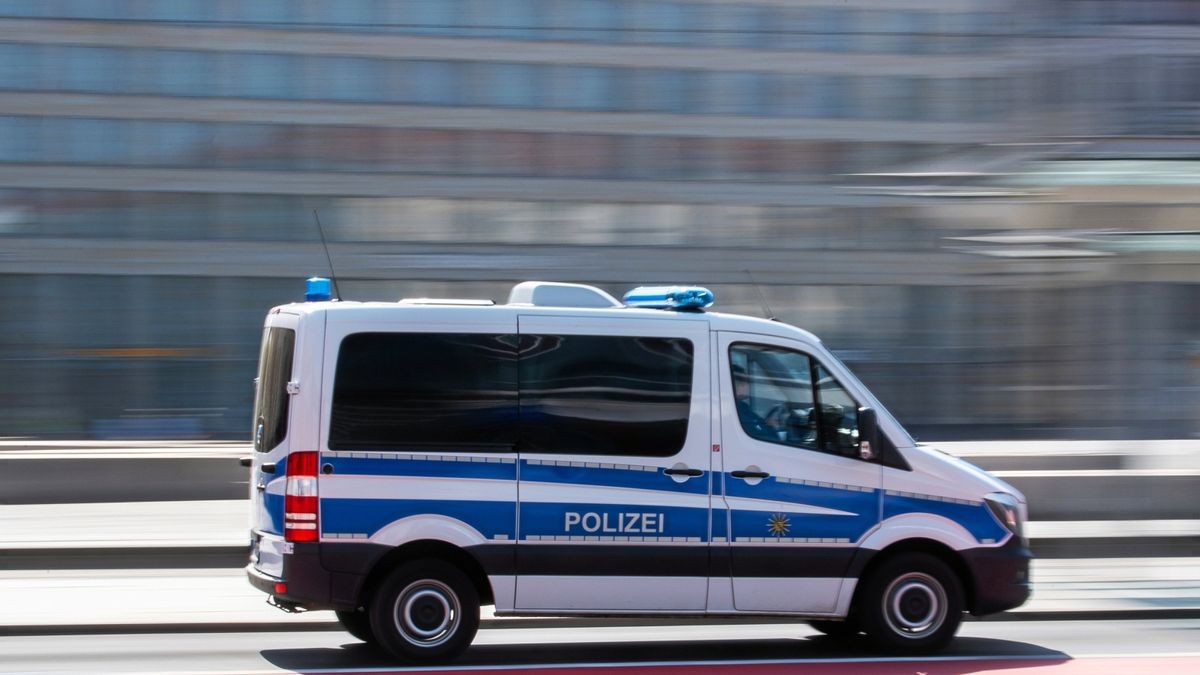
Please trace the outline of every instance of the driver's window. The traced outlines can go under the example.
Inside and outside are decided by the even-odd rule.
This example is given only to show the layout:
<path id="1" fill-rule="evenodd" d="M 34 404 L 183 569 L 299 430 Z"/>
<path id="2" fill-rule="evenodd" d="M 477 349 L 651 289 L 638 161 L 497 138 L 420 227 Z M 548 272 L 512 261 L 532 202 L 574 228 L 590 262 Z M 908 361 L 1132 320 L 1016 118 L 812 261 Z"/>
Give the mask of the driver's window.
<path id="1" fill-rule="evenodd" d="M 739 344 L 730 349 L 731 372 L 735 403 L 741 425 L 746 434 L 759 440 L 817 449 L 816 426 L 809 417 L 813 408 L 812 367 L 810 358 L 802 353 L 770 346 Z"/>
<path id="2" fill-rule="evenodd" d="M 735 344 L 730 349 L 731 377 L 739 420 L 745 433 L 755 439 L 850 457 L 858 456 L 857 404 L 831 374 L 820 364 L 804 353 L 767 345 Z"/>

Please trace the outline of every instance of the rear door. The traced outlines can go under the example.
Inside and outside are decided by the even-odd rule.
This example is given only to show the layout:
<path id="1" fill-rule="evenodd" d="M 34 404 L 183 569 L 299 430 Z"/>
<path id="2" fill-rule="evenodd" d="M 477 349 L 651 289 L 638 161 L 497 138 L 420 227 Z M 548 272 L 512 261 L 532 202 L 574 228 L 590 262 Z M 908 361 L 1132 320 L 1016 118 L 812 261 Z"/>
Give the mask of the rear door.
<path id="1" fill-rule="evenodd" d="M 881 467 L 857 457 L 857 401 L 818 354 L 790 340 L 720 331 L 718 341 L 720 419 L 723 468 L 721 479 L 735 609 L 740 611 L 833 613 L 858 542 L 879 523 Z"/>
<path id="2" fill-rule="evenodd" d="M 534 611 L 704 611 L 707 601 L 710 494 L 708 322 L 683 318 L 642 320 L 526 315 L 520 317 L 519 389 L 521 430 L 519 444 L 519 527 L 516 609 Z"/>
<path id="3" fill-rule="evenodd" d="M 264 328 L 255 387 L 255 404 L 252 423 L 253 455 L 250 484 L 250 497 L 252 501 L 252 561 L 256 568 L 270 576 L 282 575 L 282 551 L 285 469 L 287 457 L 295 435 L 291 430 L 294 413 L 288 386 L 296 377 L 300 317 L 294 314 L 274 313 L 269 316 Z"/>

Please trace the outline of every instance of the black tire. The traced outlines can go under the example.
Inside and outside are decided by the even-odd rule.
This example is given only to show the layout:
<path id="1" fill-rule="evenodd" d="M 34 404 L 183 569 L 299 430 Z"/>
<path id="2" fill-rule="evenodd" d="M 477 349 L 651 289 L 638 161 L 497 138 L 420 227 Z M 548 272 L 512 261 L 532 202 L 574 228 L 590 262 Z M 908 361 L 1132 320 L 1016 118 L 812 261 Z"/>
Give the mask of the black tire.
<path id="1" fill-rule="evenodd" d="M 922 553 L 903 553 L 883 562 L 866 581 L 857 608 L 863 629 L 877 646 L 888 651 L 904 653 L 927 653 L 941 649 L 953 638 L 961 622 L 964 603 L 962 585 L 954 571 L 943 561 L 931 555 Z"/>
<path id="2" fill-rule="evenodd" d="M 451 563 L 435 559 L 423 559 L 404 564 L 392 572 L 379 587 L 367 610 L 372 631 L 378 645 L 399 659 L 423 662 L 448 661 L 458 656 L 469 646 L 478 629 L 480 603 L 477 591 L 468 577 Z"/>
<path id="3" fill-rule="evenodd" d="M 335 611 L 338 620 L 346 631 L 352 636 L 368 644 L 376 644 L 376 640 L 371 630 L 369 615 L 365 611 L 357 610 L 355 611 Z"/>
<path id="4" fill-rule="evenodd" d="M 856 618 L 850 617 L 843 621 L 823 620 L 813 620 L 808 622 L 811 627 L 823 634 L 836 639 L 843 640 L 850 640 L 857 636 L 861 631 Z"/>

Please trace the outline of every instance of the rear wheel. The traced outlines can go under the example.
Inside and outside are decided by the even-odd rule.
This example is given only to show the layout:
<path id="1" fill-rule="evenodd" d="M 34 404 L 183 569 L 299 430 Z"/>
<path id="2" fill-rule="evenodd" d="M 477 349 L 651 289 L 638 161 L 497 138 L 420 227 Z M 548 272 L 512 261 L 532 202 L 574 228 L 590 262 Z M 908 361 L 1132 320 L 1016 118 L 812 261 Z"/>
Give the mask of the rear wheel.
<path id="1" fill-rule="evenodd" d="M 336 611 L 335 613 L 339 622 L 349 634 L 358 639 L 369 644 L 376 644 L 376 639 L 371 631 L 369 615 L 364 611 L 357 610 L 353 611 Z"/>
<path id="2" fill-rule="evenodd" d="M 368 610 L 371 629 L 379 645 L 398 658 L 419 661 L 443 661 L 455 658 L 470 645 L 478 628 L 480 603 L 476 589 L 468 577 L 451 563 L 435 559 L 412 561 L 397 568 L 380 586 Z"/>
<path id="3" fill-rule="evenodd" d="M 904 553 L 884 562 L 871 576 L 864 587 L 859 608 L 863 628 L 876 644 L 883 648 L 897 652 L 920 653 L 934 651 L 944 647 L 954 636 L 962 619 L 963 595 L 961 583 L 951 568 L 940 559 L 925 553 Z"/>

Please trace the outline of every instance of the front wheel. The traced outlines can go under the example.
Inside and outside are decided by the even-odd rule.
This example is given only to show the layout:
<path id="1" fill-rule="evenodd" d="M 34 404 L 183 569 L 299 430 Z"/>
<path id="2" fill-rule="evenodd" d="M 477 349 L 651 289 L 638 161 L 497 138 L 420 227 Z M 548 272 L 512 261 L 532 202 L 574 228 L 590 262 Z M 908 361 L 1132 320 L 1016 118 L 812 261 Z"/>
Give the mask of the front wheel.
<path id="1" fill-rule="evenodd" d="M 911 653 L 925 653 L 941 649 L 953 638 L 961 621 L 964 603 L 961 583 L 951 568 L 940 559 L 924 553 L 905 553 L 886 561 L 873 573 L 864 586 L 859 609 L 863 628 L 876 644 L 887 650 Z"/>
<path id="2" fill-rule="evenodd" d="M 404 564 L 391 573 L 379 588 L 368 610 L 372 632 L 380 646 L 397 658 L 418 661 L 442 661 L 454 659 L 469 646 L 478 628 L 480 603 L 477 591 L 468 577 L 451 563 L 433 559 L 425 559 Z"/>

